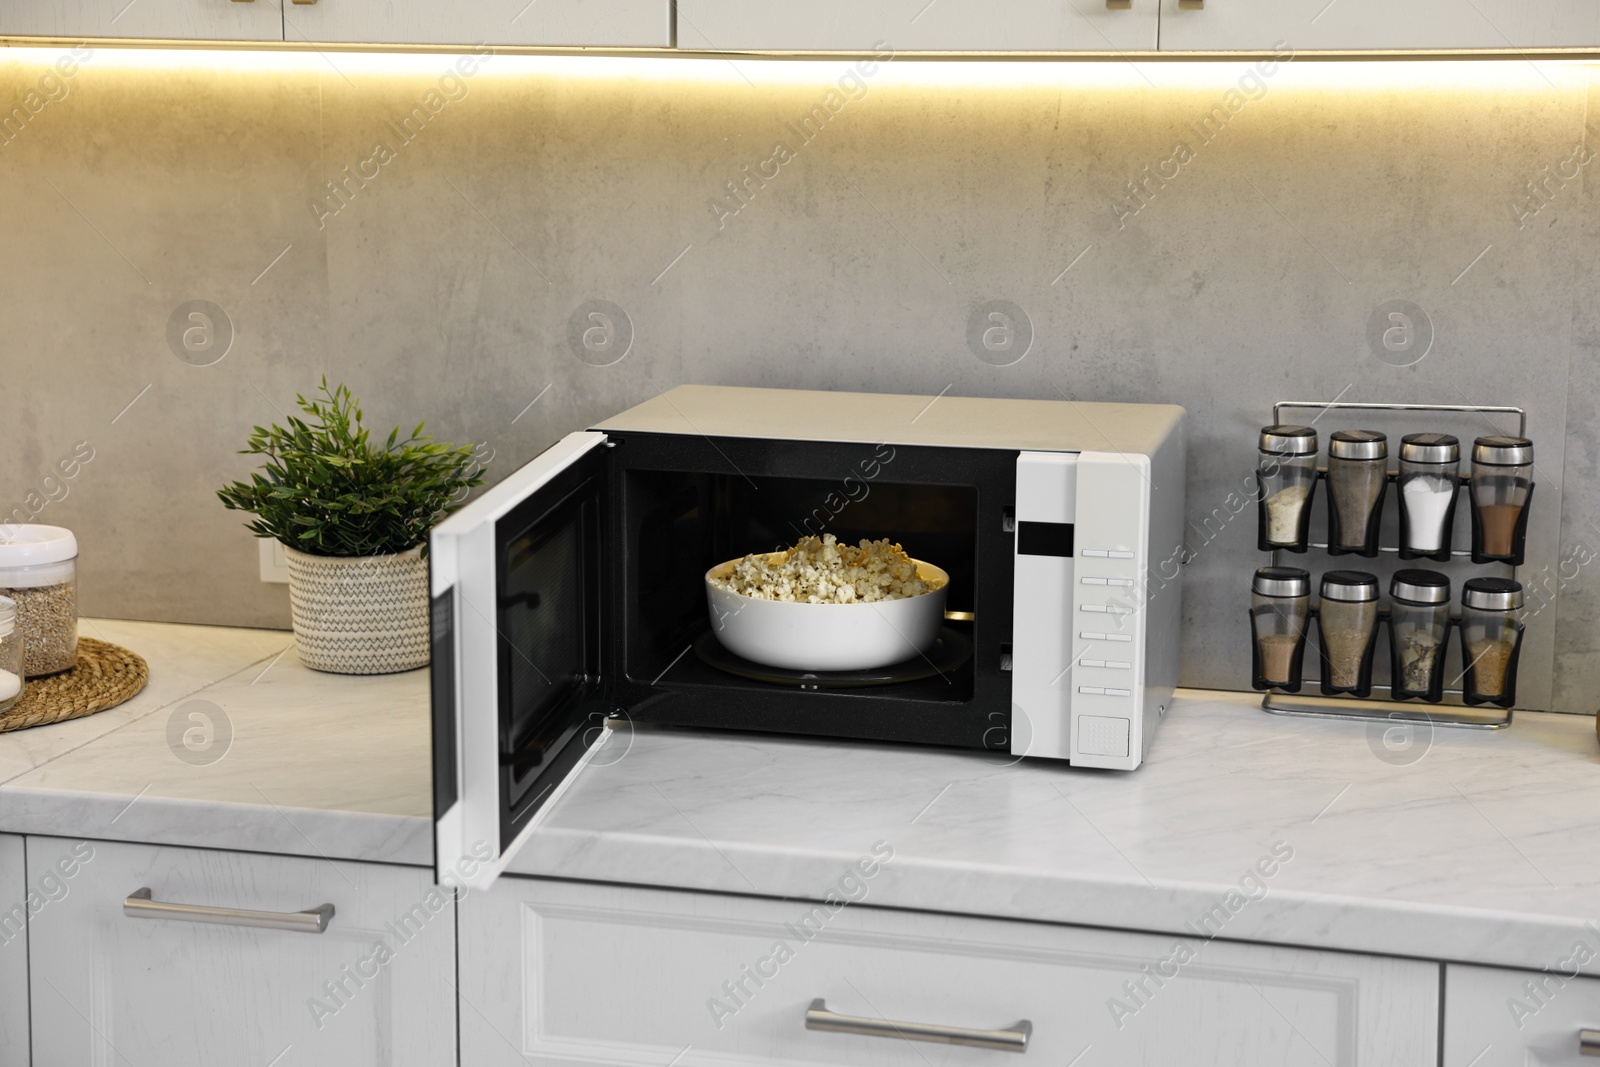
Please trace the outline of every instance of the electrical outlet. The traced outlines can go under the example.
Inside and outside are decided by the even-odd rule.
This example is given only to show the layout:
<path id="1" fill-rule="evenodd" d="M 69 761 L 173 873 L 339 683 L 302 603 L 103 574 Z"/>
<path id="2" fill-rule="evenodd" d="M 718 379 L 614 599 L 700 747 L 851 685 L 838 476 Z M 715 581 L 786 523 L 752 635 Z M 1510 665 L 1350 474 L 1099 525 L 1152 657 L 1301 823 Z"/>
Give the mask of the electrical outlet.
<path id="1" fill-rule="evenodd" d="M 274 583 L 287 584 L 289 579 L 286 559 L 282 543 L 272 539 L 258 539 L 260 580 L 265 583 Z"/>

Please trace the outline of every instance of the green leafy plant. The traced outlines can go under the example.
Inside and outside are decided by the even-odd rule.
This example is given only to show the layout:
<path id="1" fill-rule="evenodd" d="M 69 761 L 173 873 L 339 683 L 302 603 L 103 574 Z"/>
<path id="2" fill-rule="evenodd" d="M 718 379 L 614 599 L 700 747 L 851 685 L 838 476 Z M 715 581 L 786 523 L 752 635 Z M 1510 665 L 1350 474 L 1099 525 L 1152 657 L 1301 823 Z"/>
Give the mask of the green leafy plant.
<path id="1" fill-rule="evenodd" d="M 216 491 L 225 507 L 257 516 L 246 525 L 257 537 L 270 538 L 312 555 L 351 557 L 403 552 L 426 543 L 430 527 L 458 506 L 466 491 L 484 482 L 472 446 L 453 446 L 422 436 L 423 422 L 403 441 L 397 426 L 381 446 L 371 443 L 358 401 L 344 384 L 330 390 L 324 375 L 319 397 L 297 396 L 297 404 L 307 418 L 287 417 L 288 426 L 255 427 L 242 454 L 266 456 L 265 464 L 245 482 L 234 482 Z"/>

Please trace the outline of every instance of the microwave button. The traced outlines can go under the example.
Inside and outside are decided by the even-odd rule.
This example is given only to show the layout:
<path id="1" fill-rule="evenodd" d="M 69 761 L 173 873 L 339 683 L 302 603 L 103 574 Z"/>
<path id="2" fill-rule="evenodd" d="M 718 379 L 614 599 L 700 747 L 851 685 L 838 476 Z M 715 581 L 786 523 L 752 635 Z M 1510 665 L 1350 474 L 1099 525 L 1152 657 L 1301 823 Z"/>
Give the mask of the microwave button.
<path id="1" fill-rule="evenodd" d="M 1114 688 L 1108 687 L 1103 690 L 1104 695 L 1119 696 L 1131 696 L 1131 690 L 1123 688 Z"/>
<path id="2" fill-rule="evenodd" d="M 1121 669 L 1131 669 L 1132 665 L 1131 662 L 1114 660 L 1109 661 L 1105 661 L 1102 665 L 1108 668 Z"/>
<path id="3" fill-rule="evenodd" d="M 1085 576 L 1081 578 L 1081 584 L 1096 586 L 1104 586 L 1109 584 L 1106 578 Z"/>
<path id="4" fill-rule="evenodd" d="M 1097 632 L 1090 632 L 1086 631 L 1079 634 L 1082 639 L 1089 640 L 1103 641 L 1108 639 L 1108 634 Z"/>
<path id="5" fill-rule="evenodd" d="M 1108 553 L 1109 558 L 1118 559 L 1134 559 L 1136 555 L 1134 551 L 1118 550 L 1112 550 Z"/>
<path id="6" fill-rule="evenodd" d="M 1115 642 L 1131 642 L 1133 638 L 1129 635 L 1123 634 L 1107 634 L 1105 639 Z"/>
<path id="7" fill-rule="evenodd" d="M 1104 558 L 1108 558 L 1109 554 L 1107 550 L 1088 549 L 1082 549 L 1079 554 L 1085 557 Z"/>
<path id="8" fill-rule="evenodd" d="M 1107 661 L 1096 659 L 1085 659 L 1080 660 L 1080 665 L 1087 667 L 1103 667 L 1107 666 Z"/>
<path id="9" fill-rule="evenodd" d="M 1082 694 L 1097 695 L 1102 695 L 1108 691 L 1102 687 L 1092 686 L 1078 686 L 1078 692 Z"/>
<path id="10" fill-rule="evenodd" d="M 1134 583 L 1132 579 L 1118 578 L 1101 579 L 1099 584 L 1105 584 L 1110 586 L 1127 587 L 1132 587 Z"/>
<path id="11" fill-rule="evenodd" d="M 1085 604 L 1081 606 L 1081 611 L 1096 613 L 1109 613 L 1110 609 L 1106 605 L 1098 604 Z"/>

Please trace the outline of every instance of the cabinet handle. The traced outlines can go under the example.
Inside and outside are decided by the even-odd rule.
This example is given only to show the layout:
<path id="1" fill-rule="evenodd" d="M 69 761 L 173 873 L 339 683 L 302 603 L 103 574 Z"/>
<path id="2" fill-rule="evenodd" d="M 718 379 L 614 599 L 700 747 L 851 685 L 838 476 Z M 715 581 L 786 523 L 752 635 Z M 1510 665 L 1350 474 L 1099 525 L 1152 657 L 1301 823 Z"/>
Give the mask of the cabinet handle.
<path id="1" fill-rule="evenodd" d="M 124 912 L 127 916 L 146 919 L 163 918 L 200 923 L 242 926 L 316 934 L 324 933 L 335 911 L 331 902 L 305 911 L 285 913 L 173 903 L 153 900 L 150 887 L 141 887 L 124 900 Z"/>
<path id="2" fill-rule="evenodd" d="M 296 5 L 315 5 L 319 0 L 292 0 L 292 3 Z"/>
<path id="3" fill-rule="evenodd" d="M 1132 6 L 1132 0 L 1106 0 L 1106 8 L 1109 10 L 1129 10 Z"/>
<path id="4" fill-rule="evenodd" d="M 1587 1057 L 1600 1057 L 1600 1030 L 1588 1029 L 1581 1029 L 1578 1034 L 1580 1055 Z"/>
<path id="5" fill-rule="evenodd" d="M 805 1027 L 809 1030 L 930 1042 L 1021 1053 L 1026 1051 L 1032 1028 L 1031 1021 L 1023 1020 L 1006 1029 L 996 1030 L 983 1030 L 844 1015 L 829 1011 L 823 998 L 816 998 L 805 1012 Z"/>
<path id="6" fill-rule="evenodd" d="M 1203 10 L 1205 0 L 1178 0 L 1178 7 L 1183 10 Z"/>

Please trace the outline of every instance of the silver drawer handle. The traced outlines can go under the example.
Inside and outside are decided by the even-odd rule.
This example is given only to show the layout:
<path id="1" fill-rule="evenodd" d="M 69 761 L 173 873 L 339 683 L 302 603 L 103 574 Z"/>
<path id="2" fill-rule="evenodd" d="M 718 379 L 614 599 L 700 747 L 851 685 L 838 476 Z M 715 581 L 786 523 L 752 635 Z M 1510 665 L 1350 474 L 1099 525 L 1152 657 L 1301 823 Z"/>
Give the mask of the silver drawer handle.
<path id="1" fill-rule="evenodd" d="M 1204 10 L 1204 0 L 1178 0 L 1178 8 L 1185 10 Z"/>
<path id="2" fill-rule="evenodd" d="M 1031 1021 L 1023 1020 L 1006 1029 L 996 1030 L 982 1030 L 930 1024 L 903 1022 L 838 1014 L 829 1010 L 823 998 L 813 1000 L 805 1015 L 805 1025 L 807 1030 L 922 1041 L 1021 1053 L 1026 1051 L 1032 1028 Z"/>
<path id="3" fill-rule="evenodd" d="M 1578 1034 L 1580 1055 L 1588 1057 L 1600 1057 L 1600 1030 L 1588 1029 L 1581 1029 Z"/>
<path id="4" fill-rule="evenodd" d="M 136 918 L 164 918 L 190 922 L 241 926 L 317 934 L 324 933 L 335 911 L 333 904 L 325 904 L 305 911 L 285 913 L 153 901 L 151 888 L 142 887 L 127 897 L 123 904 L 125 915 Z"/>

